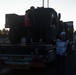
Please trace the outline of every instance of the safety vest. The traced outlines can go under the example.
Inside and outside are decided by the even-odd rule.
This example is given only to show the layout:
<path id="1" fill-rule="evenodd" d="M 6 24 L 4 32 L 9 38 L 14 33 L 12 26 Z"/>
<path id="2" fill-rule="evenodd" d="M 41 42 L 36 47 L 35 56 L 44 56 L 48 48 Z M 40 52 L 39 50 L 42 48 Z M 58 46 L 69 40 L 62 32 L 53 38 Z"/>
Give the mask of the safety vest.
<path id="1" fill-rule="evenodd" d="M 67 47 L 69 40 L 63 41 L 59 39 L 57 39 L 56 44 L 56 53 L 63 56 L 66 56 L 67 54 L 66 49 L 67 51 Z"/>

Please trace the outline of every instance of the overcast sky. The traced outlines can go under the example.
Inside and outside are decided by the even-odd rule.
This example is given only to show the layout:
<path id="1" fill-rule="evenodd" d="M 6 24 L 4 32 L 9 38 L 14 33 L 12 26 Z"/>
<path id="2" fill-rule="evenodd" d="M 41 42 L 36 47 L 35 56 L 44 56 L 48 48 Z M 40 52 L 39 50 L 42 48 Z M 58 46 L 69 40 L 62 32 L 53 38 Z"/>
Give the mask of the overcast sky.
<path id="1" fill-rule="evenodd" d="M 24 15 L 25 11 L 31 7 L 29 6 L 41 7 L 42 5 L 42 0 L 0 0 L 0 29 L 3 29 L 5 24 L 5 14 L 10 13 L 15 13 L 20 15 Z M 58 13 L 61 13 L 61 20 L 66 21 L 74 21 L 74 28 L 76 31 L 76 8 L 75 10 L 76 4 L 76 0 L 49 0 L 50 2 L 49 3 L 49 7 L 51 7 L 55 9 Z M 45 7 L 47 7 L 47 2 L 46 4 L 47 0 L 45 0 Z"/>

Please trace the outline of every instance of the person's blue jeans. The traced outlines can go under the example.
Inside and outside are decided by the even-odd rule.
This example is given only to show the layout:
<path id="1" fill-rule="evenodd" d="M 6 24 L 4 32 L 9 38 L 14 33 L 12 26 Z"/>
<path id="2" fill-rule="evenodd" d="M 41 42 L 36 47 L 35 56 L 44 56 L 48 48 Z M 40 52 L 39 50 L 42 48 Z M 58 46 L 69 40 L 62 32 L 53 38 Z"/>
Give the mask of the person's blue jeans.
<path id="1" fill-rule="evenodd" d="M 57 74 L 55 75 L 65 75 L 65 62 L 66 56 L 57 55 Z"/>

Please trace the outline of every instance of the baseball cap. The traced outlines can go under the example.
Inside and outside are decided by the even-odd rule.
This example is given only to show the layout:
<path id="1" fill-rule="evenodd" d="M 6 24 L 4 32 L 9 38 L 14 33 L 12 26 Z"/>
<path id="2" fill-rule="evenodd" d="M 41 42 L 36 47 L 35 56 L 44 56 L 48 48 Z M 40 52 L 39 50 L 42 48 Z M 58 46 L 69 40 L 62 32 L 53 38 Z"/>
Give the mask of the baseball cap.
<path id="1" fill-rule="evenodd" d="M 65 32 L 61 32 L 61 35 L 65 35 L 66 33 Z"/>

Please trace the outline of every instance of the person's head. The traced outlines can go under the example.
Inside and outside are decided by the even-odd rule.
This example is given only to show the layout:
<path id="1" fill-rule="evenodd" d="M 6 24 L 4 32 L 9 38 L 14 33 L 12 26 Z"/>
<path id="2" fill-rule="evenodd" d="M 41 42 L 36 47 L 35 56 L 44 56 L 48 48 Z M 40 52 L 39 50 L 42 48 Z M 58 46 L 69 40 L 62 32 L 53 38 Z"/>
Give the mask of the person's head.
<path id="1" fill-rule="evenodd" d="M 60 33 L 60 36 L 62 40 L 65 40 L 66 38 L 66 33 L 64 31 Z"/>
<path id="2" fill-rule="evenodd" d="M 30 10 L 34 10 L 35 8 L 36 7 L 32 6 L 31 5 Z"/>

